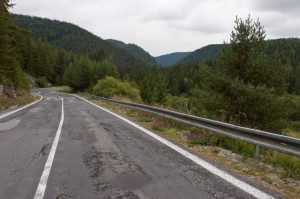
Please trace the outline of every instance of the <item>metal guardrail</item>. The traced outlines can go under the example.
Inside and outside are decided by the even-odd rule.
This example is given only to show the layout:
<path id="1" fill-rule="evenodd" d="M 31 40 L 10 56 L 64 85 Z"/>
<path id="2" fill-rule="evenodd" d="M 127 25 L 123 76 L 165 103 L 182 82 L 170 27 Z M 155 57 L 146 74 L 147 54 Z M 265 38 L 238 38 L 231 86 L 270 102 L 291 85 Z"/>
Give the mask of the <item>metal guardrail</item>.
<path id="1" fill-rule="evenodd" d="M 136 109 L 142 110 L 148 112 L 166 117 L 183 123 L 189 125 L 193 126 L 226 136 L 246 142 L 250 143 L 255 145 L 255 155 L 257 158 L 259 151 L 259 147 L 262 147 L 274 150 L 300 158 L 300 139 L 290 137 L 272 133 L 238 126 L 225 123 L 208 119 L 198 117 L 186 114 L 176 112 L 142 104 L 132 103 L 114 100 L 92 95 L 87 93 L 79 93 L 90 97 L 93 99 L 102 100 Z"/>

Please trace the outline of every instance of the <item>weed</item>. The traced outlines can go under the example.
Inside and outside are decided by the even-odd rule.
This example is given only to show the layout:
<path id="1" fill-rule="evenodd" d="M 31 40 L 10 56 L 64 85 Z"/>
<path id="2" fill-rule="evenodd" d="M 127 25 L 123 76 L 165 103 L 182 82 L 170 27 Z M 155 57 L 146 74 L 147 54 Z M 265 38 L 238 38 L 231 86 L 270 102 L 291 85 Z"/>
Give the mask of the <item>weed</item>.
<path id="1" fill-rule="evenodd" d="M 220 152 L 220 149 L 213 148 L 211 151 L 211 152 L 216 154 Z"/>
<path id="2" fill-rule="evenodd" d="M 193 139 L 189 141 L 189 145 L 191 146 L 196 145 L 202 145 L 206 146 L 207 144 L 206 140 L 202 138 L 197 138 L 199 139 Z"/>
<path id="3" fill-rule="evenodd" d="M 157 126 L 152 126 L 152 129 L 155 131 L 163 132 L 164 130 L 164 128 Z"/>
<path id="4" fill-rule="evenodd" d="M 12 107 L 17 107 L 22 106 L 29 103 L 33 102 L 36 98 L 36 97 L 31 95 L 28 91 L 23 90 L 19 90 L 17 93 L 17 97 L 16 99 L 12 98 L 8 98 L 8 97 L 4 95 L 0 95 L 0 111 L 5 111 Z"/>
<path id="5" fill-rule="evenodd" d="M 287 177 L 291 177 L 297 180 L 300 180 L 300 159 L 284 154 L 277 152 L 272 151 L 271 153 L 269 152 L 270 155 L 269 155 L 264 158 L 264 162 L 270 164 L 275 165 L 275 166 L 283 169 L 281 173 L 282 176 Z"/>
<path id="6" fill-rule="evenodd" d="M 143 122 L 152 122 L 152 118 L 148 118 L 150 119 L 141 119 L 138 121 Z"/>

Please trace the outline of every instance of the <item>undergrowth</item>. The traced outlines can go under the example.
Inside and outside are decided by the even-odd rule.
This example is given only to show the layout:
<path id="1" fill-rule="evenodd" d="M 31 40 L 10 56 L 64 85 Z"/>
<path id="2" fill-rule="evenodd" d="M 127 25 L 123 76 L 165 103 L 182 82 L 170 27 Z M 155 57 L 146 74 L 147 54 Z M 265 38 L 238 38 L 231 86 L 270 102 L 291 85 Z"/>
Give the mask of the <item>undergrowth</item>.
<path id="1" fill-rule="evenodd" d="M 17 98 L 16 99 L 7 97 L 6 95 L 0 95 L 0 112 L 5 111 L 13 107 L 17 107 L 22 106 L 29 103 L 33 102 L 36 98 L 36 97 L 31 95 L 28 91 L 22 90 L 16 92 L 17 96 Z"/>

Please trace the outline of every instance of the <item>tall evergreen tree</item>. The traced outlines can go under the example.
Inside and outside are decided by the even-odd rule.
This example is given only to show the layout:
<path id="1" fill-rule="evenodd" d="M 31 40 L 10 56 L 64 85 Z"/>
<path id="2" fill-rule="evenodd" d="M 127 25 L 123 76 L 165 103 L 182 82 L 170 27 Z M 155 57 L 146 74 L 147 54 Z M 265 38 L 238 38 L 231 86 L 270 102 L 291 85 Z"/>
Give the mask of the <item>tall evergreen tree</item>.
<path id="1" fill-rule="evenodd" d="M 0 3 L 0 74 L 7 78 L 12 83 L 14 75 L 15 71 L 16 73 L 17 63 L 16 58 L 11 45 L 11 39 L 12 41 L 11 34 L 12 29 L 13 23 L 12 25 L 11 19 L 7 10 L 7 7 L 9 7 L 9 1 L 5 0 L 1 0 Z"/>
<path id="2" fill-rule="evenodd" d="M 249 16 L 245 21 L 237 18 L 235 22 L 236 23 L 235 30 L 231 33 L 230 47 L 225 46 L 220 56 L 219 63 L 219 72 L 209 73 L 202 88 L 206 91 L 202 95 L 201 102 L 207 110 L 215 115 L 222 115 L 223 119 L 228 122 L 232 122 L 254 128 L 276 132 L 280 132 L 286 123 L 290 109 L 290 101 L 280 96 L 286 91 L 285 79 L 282 74 L 284 70 L 277 58 L 266 56 L 264 49 L 265 43 L 264 39 L 266 35 L 259 21 L 253 23 Z"/>

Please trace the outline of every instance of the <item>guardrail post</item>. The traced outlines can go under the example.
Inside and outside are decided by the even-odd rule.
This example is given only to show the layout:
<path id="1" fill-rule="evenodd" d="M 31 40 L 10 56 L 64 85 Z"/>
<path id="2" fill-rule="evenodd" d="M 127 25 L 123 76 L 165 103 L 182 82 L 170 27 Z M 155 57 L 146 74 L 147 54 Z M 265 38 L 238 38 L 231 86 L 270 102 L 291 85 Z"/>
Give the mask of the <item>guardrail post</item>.
<path id="1" fill-rule="evenodd" d="M 257 145 L 255 145 L 255 152 L 254 157 L 257 158 L 259 154 L 259 146 Z"/>

